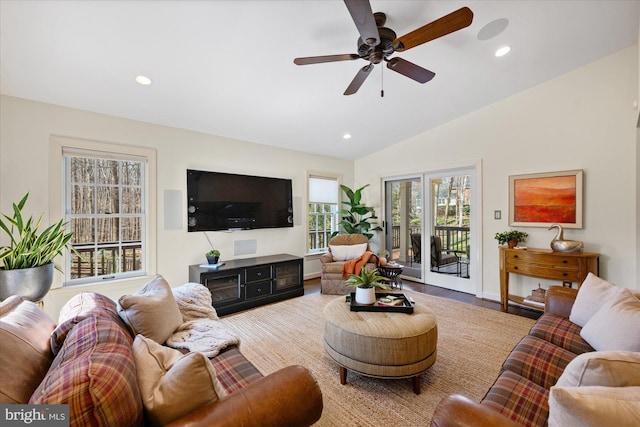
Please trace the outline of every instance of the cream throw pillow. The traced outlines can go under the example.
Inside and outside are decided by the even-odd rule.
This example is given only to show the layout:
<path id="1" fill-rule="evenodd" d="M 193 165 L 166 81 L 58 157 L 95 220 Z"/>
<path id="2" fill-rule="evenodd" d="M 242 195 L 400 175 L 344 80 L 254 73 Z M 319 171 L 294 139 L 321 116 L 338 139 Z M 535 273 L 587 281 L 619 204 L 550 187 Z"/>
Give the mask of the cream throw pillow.
<path id="1" fill-rule="evenodd" d="M 570 426 L 593 427 L 613 426 L 618 427 L 638 427 L 640 418 L 640 387 L 559 387 L 553 386 L 550 390 L 548 427 L 566 427 Z"/>
<path id="2" fill-rule="evenodd" d="M 160 344 L 164 343 L 167 339 L 183 322 L 182 316 L 169 285 L 162 276 L 158 276 L 142 287 L 136 294 L 121 296 L 117 303 L 118 313 L 123 320 L 129 327 L 134 335 L 140 334 L 152 339 Z"/>
<path id="3" fill-rule="evenodd" d="M 594 349 L 600 351 L 620 350 L 627 351 L 640 352 L 640 300 L 628 289 L 622 288 L 616 297 L 609 303 L 604 305 L 585 325 L 579 333 Z"/>
<path id="4" fill-rule="evenodd" d="M 595 351 L 581 354 L 572 360 L 567 366 L 558 380 L 555 386 L 566 387 L 589 386 L 621 387 L 636 386 L 640 386 L 640 353 L 624 351 Z"/>
<path id="5" fill-rule="evenodd" d="M 227 394 L 217 379 L 215 369 L 211 363 L 202 353 L 192 352 L 184 355 L 179 351 L 158 344 L 154 341 L 137 334 L 133 346 L 133 353 L 136 365 L 137 379 L 144 407 L 147 414 L 147 419 L 154 425 L 158 426 L 167 424 L 185 415 L 206 404 L 217 400 Z"/>
<path id="6" fill-rule="evenodd" d="M 345 261 L 353 259 L 358 258 L 364 254 L 367 247 L 367 243 L 361 243 L 363 244 L 347 245 L 330 245 L 330 249 L 334 260 L 337 261 Z"/>
<path id="7" fill-rule="evenodd" d="M 569 320 L 582 328 L 592 316 L 604 305 L 615 297 L 619 293 L 622 288 L 612 284 L 591 273 L 590 272 L 580 287 L 575 301 L 570 314 Z"/>

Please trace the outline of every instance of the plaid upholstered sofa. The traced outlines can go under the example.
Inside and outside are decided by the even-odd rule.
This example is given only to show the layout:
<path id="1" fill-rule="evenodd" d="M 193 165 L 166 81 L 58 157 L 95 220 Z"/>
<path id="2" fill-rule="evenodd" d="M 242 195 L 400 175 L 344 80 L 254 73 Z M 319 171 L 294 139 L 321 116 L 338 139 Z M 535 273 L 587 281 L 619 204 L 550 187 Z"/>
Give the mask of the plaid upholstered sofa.
<path id="1" fill-rule="evenodd" d="M 501 373 L 480 403 L 459 395 L 451 395 L 441 401 L 434 412 L 431 425 L 435 427 L 488 426 L 635 426 L 640 425 L 640 293 L 612 285 L 591 274 L 579 290 L 563 287 L 550 287 L 546 295 L 545 311 L 529 332 L 514 348 L 503 364 Z M 579 309 L 576 300 L 579 291 L 582 302 Z"/>
<path id="2" fill-rule="evenodd" d="M 246 359 L 234 344 L 209 360 L 202 353 L 179 351 L 147 341 L 141 344 L 141 336 L 134 337 L 118 312 L 115 302 L 99 294 L 83 293 L 72 298 L 63 308 L 57 326 L 35 303 L 13 296 L 0 303 L 0 403 L 19 404 L 69 404 L 70 425 L 75 426 L 205 425 L 210 426 L 308 426 L 318 420 L 322 411 L 322 396 L 316 381 L 307 369 L 301 366 L 288 366 L 265 377 Z M 152 388 L 153 398 L 143 396 L 145 386 L 140 381 L 156 374 L 160 377 Z M 151 415 L 147 409 L 147 400 L 154 400 L 166 412 L 161 416 Z M 143 353 L 148 353 L 149 364 L 141 369 L 134 346 L 142 345 Z"/>

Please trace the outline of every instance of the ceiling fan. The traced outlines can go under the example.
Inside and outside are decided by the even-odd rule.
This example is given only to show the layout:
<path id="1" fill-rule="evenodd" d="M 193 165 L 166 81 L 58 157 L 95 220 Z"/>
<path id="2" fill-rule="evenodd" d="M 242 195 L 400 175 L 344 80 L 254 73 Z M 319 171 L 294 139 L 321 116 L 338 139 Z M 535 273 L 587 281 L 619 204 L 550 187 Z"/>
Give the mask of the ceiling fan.
<path id="1" fill-rule="evenodd" d="M 473 19 L 473 12 L 467 7 L 461 8 L 400 37 L 392 30 L 384 26 L 387 16 L 381 12 L 372 13 L 371 5 L 368 0 L 343 0 L 360 34 L 357 42 L 358 53 L 295 58 L 294 63 L 298 65 L 304 65 L 361 59 L 368 61 L 367 65 L 360 69 L 345 91 L 343 95 L 351 95 L 356 93 L 364 82 L 376 64 L 385 61 L 388 68 L 414 80 L 420 83 L 426 83 L 434 77 L 435 73 L 401 58 L 390 56 L 395 52 L 402 52 L 469 26 Z"/>

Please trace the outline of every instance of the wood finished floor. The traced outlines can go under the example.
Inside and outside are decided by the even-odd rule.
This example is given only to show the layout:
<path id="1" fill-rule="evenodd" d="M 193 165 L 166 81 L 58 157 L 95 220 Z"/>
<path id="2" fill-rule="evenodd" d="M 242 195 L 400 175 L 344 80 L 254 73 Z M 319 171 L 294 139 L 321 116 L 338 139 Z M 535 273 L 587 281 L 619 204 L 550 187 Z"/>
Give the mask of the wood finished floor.
<path id="1" fill-rule="evenodd" d="M 439 297 L 453 300 L 498 311 L 503 310 L 499 302 L 482 299 L 470 294 L 451 290 L 431 285 L 424 284 L 403 279 L 403 289 L 407 289 L 412 291 L 419 292 Z M 541 316 L 542 312 L 536 310 L 510 305 L 508 309 L 509 313 L 533 319 L 537 319 Z M 304 285 L 306 293 L 320 292 L 320 278 L 305 280 Z"/>

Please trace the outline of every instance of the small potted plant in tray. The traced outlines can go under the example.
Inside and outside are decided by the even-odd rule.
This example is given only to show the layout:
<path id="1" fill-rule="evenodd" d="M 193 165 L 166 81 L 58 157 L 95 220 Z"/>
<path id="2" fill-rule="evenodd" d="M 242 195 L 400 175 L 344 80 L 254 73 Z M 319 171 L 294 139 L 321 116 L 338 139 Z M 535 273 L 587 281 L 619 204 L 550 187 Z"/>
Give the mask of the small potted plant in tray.
<path id="1" fill-rule="evenodd" d="M 206 257 L 209 264 L 217 264 L 219 260 L 220 255 L 220 251 L 216 249 L 212 249 L 206 253 Z"/>
<path id="2" fill-rule="evenodd" d="M 355 302 L 361 304 L 374 304 L 376 300 L 375 292 L 375 288 L 379 288 L 385 290 L 389 290 L 392 288 L 385 283 L 388 279 L 380 275 L 379 274 L 377 269 L 373 269 L 368 272 L 365 266 L 361 271 L 360 275 L 352 274 L 349 277 L 345 282 L 346 286 L 356 286 Z"/>
<path id="3" fill-rule="evenodd" d="M 528 233 L 516 230 L 510 230 L 500 233 L 496 233 L 495 238 L 499 243 L 501 245 L 507 244 L 509 248 L 513 248 L 517 246 L 519 242 L 525 242 L 528 236 Z"/>

